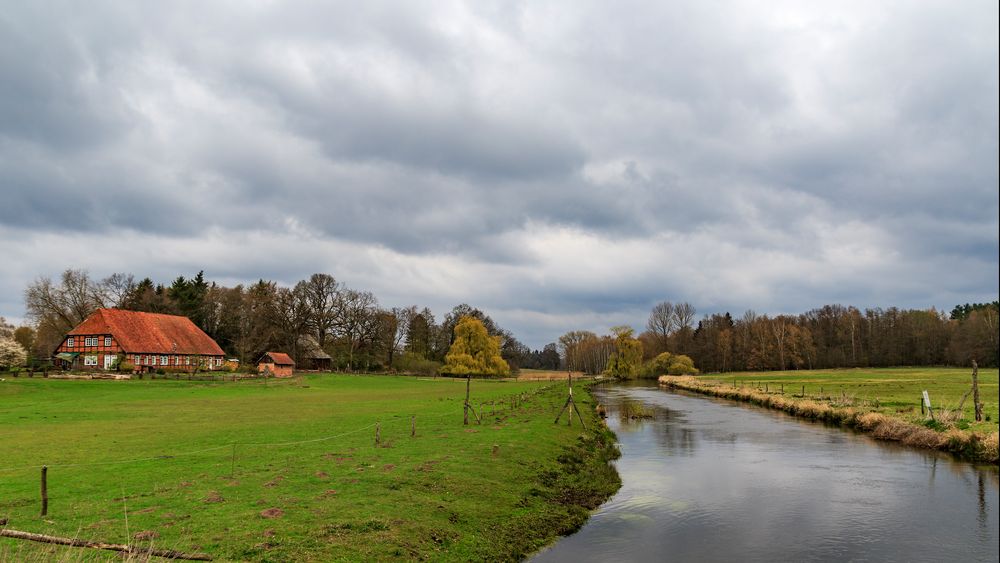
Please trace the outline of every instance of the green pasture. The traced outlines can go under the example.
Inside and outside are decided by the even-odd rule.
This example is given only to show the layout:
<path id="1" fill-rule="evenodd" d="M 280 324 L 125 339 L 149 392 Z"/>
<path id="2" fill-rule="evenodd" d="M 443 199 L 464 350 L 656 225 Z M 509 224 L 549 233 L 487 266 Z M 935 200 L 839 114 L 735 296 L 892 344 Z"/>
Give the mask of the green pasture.
<path id="1" fill-rule="evenodd" d="M 759 386 L 773 392 L 783 389 L 785 394 L 799 396 L 804 391 L 806 398 L 838 401 L 846 398 L 883 413 L 914 420 L 921 420 L 920 401 L 922 391 L 927 390 L 936 413 L 939 408 L 953 410 L 957 408 L 963 396 L 971 387 L 971 368 L 859 368 L 855 369 L 810 370 L 766 372 L 744 372 L 702 375 L 698 378 L 730 385 Z M 962 411 L 970 429 L 992 432 L 998 429 L 998 369 L 979 369 L 980 400 L 984 403 L 984 412 L 991 420 L 973 424 L 974 407 L 971 394 L 965 401 Z"/>
<path id="2" fill-rule="evenodd" d="M 592 461 L 605 468 L 611 440 L 596 428 L 590 396 L 580 387 L 575 394 L 592 432 L 552 423 L 567 394 L 563 383 L 472 380 L 472 405 L 485 411 L 482 424 L 463 425 L 464 380 L 324 374 L 282 380 L 229 382 L 55 380 L 23 377 L 0 382 L 0 514 L 10 529 L 118 543 L 137 542 L 162 548 L 211 554 L 218 560 L 301 561 L 422 559 L 441 560 L 512 560 L 582 523 L 587 511 L 619 486 L 614 470 L 580 471 L 581 465 Z M 74 551 L 0 538 L 0 559 L 113 559 L 112 552 Z M 49 515 L 40 518 L 39 479 L 41 465 L 48 465 Z M 558 496 L 565 486 L 586 492 L 571 502 Z M 382 443 L 374 444 L 377 423 Z M 411 416 L 417 433 L 411 437 Z"/>

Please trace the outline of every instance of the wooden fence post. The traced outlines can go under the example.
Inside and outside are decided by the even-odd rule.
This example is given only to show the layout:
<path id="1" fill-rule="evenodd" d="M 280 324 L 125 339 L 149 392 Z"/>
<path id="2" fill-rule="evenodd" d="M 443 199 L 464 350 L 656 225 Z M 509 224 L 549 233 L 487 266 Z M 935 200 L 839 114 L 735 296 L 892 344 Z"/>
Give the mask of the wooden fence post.
<path id="1" fill-rule="evenodd" d="M 41 478 L 40 482 L 41 496 L 41 516 L 46 516 L 48 507 L 47 478 L 47 466 L 43 465 L 41 468 Z"/>
<path id="2" fill-rule="evenodd" d="M 972 362 L 973 371 L 972 375 L 973 387 L 973 396 L 975 417 L 975 421 L 978 422 L 982 421 L 983 415 L 982 411 L 984 407 L 980 401 L 978 381 L 978 367 L 977 363 L 974 359 Z"/>
<path id="3" fill-rule="evenodd" d="M 463 424 L 468 426 L 468 419 L 469 401 L 470 393 L 471 375 L 467 375 L 467 382 L 466 395 L 464 405 L 464 420 Z"/>
<path id="4" fill-rule="evenodd" d="M 380 422 L 376 422 L 375 441 L 375 446 L 379 448 L 381 440 L 380 431 Z"/>
<path id="5" fill-rule="evenodd" d="M 415 415 L 411 415 L 411 437 L 415 437 L 416 430 L 415 423 Z"/>

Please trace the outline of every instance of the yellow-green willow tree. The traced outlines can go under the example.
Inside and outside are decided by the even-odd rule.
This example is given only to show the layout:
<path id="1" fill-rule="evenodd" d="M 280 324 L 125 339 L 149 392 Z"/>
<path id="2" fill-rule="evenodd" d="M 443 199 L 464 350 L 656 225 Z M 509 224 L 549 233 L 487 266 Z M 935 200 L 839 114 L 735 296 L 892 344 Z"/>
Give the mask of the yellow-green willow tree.
<path id="1" fill-rule="evenodd" d="M 454 330 L 455 338 L 445 358 L 445 364 L 440 370 L 442 374 L 459 375 L 478 375 L 505 376 L 510 373 L 510 369 L 505 360 L 501 357 L 500 346 L 500 338 L 489 335 L 482 322 L 472 317 L 463 317 L 457 324 Z"/>
<path id="2" fill-rule="evenodd" d="M 611 329 L 614 335 L 614 350 L 609 357 L 605 374 L 620 379 L 630 379 L 638 376 L 642 367 L 643 349 L 642 342 L 633 337 L 633 329 L 626 326 L 616 326 Z"/>

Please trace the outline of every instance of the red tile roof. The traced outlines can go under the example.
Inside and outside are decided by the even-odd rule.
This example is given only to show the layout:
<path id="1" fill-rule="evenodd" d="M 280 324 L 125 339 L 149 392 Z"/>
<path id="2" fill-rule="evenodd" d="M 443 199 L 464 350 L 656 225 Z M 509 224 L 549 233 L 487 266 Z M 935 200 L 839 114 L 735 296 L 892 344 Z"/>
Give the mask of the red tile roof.
<path id="1" fill-rule="evenodd" d="M 215 341 L 193 323 L 188 317 L 114 309 L 98 309 L 67 335 L 112 335 L 126 353 L 191 354 L 221 356 L 224 352 Z"/>
<path id="2" fill-rule="evenodd" d="M 275 365 L 290 365 L 294 366 L 295 362 L 287 354 L 278 352 L 266 352 L 263 356 L 262 361 L 266 360 L 269 357 Z"/>

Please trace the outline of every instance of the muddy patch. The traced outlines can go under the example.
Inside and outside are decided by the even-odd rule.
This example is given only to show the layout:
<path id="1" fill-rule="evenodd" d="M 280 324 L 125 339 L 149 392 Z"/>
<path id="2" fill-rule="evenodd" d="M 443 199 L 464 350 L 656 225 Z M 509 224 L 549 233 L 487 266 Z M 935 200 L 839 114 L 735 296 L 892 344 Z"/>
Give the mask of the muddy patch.
<path id="1" fill-rule="evenodd" d="M 279 508 L 270 508 L 264 510 L 260 512 L 260 516 L 264 518 L 269 519 L 278 518 L 284 515 L 284 511 Z"/>

